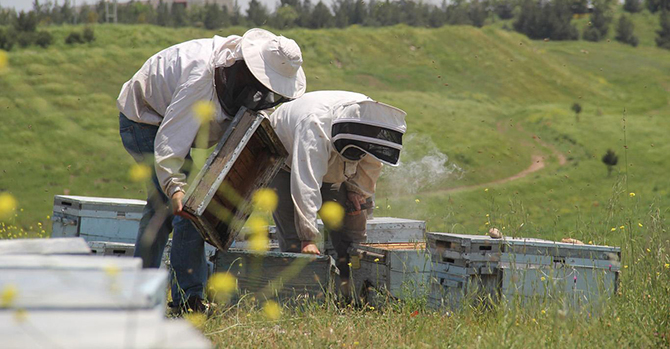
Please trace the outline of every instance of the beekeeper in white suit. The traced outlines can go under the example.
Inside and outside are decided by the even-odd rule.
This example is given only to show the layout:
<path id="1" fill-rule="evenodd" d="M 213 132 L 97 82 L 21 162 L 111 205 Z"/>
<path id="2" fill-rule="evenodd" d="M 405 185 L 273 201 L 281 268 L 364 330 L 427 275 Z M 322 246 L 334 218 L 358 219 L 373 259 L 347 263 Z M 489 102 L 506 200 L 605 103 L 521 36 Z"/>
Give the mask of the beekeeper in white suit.
<path id="1" fill-rule="evenodd" d="M 397 166 L 402 146 L 402 136 L 406 131 L 405 112 L 389 105 L 377 102 L 363 94 L 343 91 L 319 91 L 307 93 L 293 101 L 283 104 L 269 117 L 276 132 L 289 154 L 286 164 L 271 183 L 279 197 L 279 205 L 273 216 L 278 229 L 280 249 L 284 251 L 320 254 L 315 242 L 320 237 L 316 222 L 318 213 L 324 201 L 336 201 L 345 207 L 350 206 L 354 212 L 346 214 L 341 228 L 330 233 L 330 237 L 337 254 L 337 264 L 340 269 L 342 280 L 347 280 L 349 273 L 349 256 L 347 252 L 352 242 L 363 242 L 366 238 L 366 221 L 365 210 L 361 210 L 361 204 L 371 201 L 383 163 L 393 166 Z"/>
<path id="2" fill-rule="evenodd" d="M 204 241 L 190 221 L 182 216 L 182 201 L 186 188 L 187 168 L 191 148 L 196 144 L 196 137 L 206 120 L 196 115 L 194 107 L 198 102 L 211 102 L 214 107 L 212 118 L 207 124 L 209 147 L 219 140 L 238 111 L 243 106 L 251 110 L 264 110 L 302 95 L 306 87 L 301 51 L 295 41 L 261 29 L 250 29 L 242 37 L 234 35 L 193 40 L 172 46 L 159 52 L 147 60 L 140 70 L 123 86 L 117 101 L 122 142 L 126 149 L 138 163 L 148 163 L 153 165 L 152 185 L 148 186 L 148 197 L 141 221 L 136 244 L 135 256 L 142 257 L 144 267 L 158 268 L 170 233 L 174 229 L 170 261 L 177 281 L 172 288 L 173 308 L 204 311 L 203 292 L 207 276 L 207 268 L 204 252 Z"/>

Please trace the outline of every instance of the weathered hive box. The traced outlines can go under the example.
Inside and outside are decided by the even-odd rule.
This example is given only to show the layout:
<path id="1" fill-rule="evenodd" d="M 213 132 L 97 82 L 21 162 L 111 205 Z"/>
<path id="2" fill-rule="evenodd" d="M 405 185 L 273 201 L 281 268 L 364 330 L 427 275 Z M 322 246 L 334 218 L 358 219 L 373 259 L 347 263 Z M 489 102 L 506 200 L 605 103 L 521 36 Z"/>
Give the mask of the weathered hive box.
<path id="1" fill-rule="evenodd" d="M 16 289 L 16 297 L 11 306 L 17 309 L 36 310 L 59 309 L 82 310 L 98 309 L 115 310 L 148 309 L 162 309 L 165 303 L 167 283 L 167 271 L 158 269 L 126 270 L 118 268 L 109 267 L 103 270 L 55 269 L 8 269 L 0 271 L 0 290 L 10 285 Z"/>
<path id="2" fill-rule="evenodd" d="M 616 247 L 587 245 L 578 245 L 538 239 L 511 238 L 493 239 L 487 236 L 465 235 L 441 233 L 427 233 L 428 245 L 433 261 L 433 271 L 431 275 L 431 294 L 428 301 L 435 306 L 448 305 L 453 307 L 458 306 L 464 301 L 464 297 L 481 297 L 491 300 L 497 300 L 502 296 L 508 299 L 518 299 L 525 301 L 533 298 L 546 297 L 554 298 L 562 297 L 577 306 L 596 303 L 602 298 L 613 294 L 616 290 L 620 265 L 620 249 Z"/>
<path id="3" fill-rule="evenodd" d="M 86 255 L 91 253 L 90 248 L 83 239 L 78 238 L 50 239 L 41 238 L 37 239 L 26 239 L 4 240 L 0 240 L 0 255 L 24 255 L 28 254 L 37 255 Z"/>
<path id="4" fill-rule="evenodd" d="M 332 258 L 324 255 L 317 256 L 304 254 L 280 252 L 272 252 L 260 253 L 232 249 L 225 252 L 217 251 L 215 266 L 216 272 L 228 272 L 236 276 L 240 293 L 251 293 L 260 299 L 277 299 L 281 301 L 289 301 L 301 298 L 325 301 L 328 293 L 332 291 L 335 276 L 339 273 Z"/>
<path id="5" fill-rule="evenodd" d="M 195 217 L 194 223 L 207 242 L 223 251 L 227 250 L 246 221 L 252 209 L 250 203 L 253 193 L 258 189 L 266 186 L 280 169 L 288 155 L 283 145 L 272 128 L 268 119 L 261 114 L 241 110 L 237 115 L 189 189 L 184 200 L 184 210 Z"/>
<path id="6" fill-rule="evenodd" d="M 89 241 L 88 244 L 90 247 L 92 252 L 91 253 L 95 255 L 106 256 L 127 257 L 131 257 L 134 255 L 135 247 L 135 243 L 127 243 L 104 241 Z"/>
<path id="7" fill-rule="evenodd" d="M 51 270 L 56 269 L 76 271 L 77 270 L 105 270 L 109 269 L 128 270 L 139 270 L 142 266 L 142 261 L 138 258 L 95 257 L 83 255 L 0 255 L 0 270 L 9 269 L 36 269 Z"/>
<path id="8" fill-rule="evenodd" d="M 425 243 L 421 242 L 409 243 L 367 243 L 354 245 L 359 255 L 352 257 L 351 262 L 352 276 L 355 286 L 355 290 L 359 292 L 359 296 L 372 305 L 380 304 L 389 299 L 400 299 L 425 297 L 428 293 L 431 267 L 431 260 L 425 248 Z"/>
<path id="9" fill-rule="evenodd" d="M 424 241 L 426 230 L 426 221 L 389 217 L 375 217 L 368 220 L 366 226 L 366 232 L 367 236 L 366 243 L 391 243 L 400 242 L 400 243 Z M 317 222 L 319 230 L 323 233 L 325 228 L 322 221 L 318 220 Z M 325 249 L 330 250 L 333 248 L 330 240 L 325 242 Z"/>
<path id="10" fill-rule="evenodd" d="M 101 349 L 116 348 L 151 349 L 156 348 L 173 349 L 206 349 L 211 347 L 211 343 L 185 320 L 165 319 L 162 311 L 149 310 L 127 311 L 92 310 L 80 311 L 51 310 L 45 311 L 36 310 L 28 311 L 23 315 L 14 310 L 0 311 L 0 338 L 2 338 L 2 348 L 12 349 L 53 348 L 84 349 L 97 348 Z"/>
<path id="11" fill-rule="evenodd" d="M 114 241 L 134 244 L 138 233 L 140 220 L 146 202 L 141 200 L 76 196 L 55 195 L 52 219 L 52 237 L 81 237 L 88 241 Z"/>

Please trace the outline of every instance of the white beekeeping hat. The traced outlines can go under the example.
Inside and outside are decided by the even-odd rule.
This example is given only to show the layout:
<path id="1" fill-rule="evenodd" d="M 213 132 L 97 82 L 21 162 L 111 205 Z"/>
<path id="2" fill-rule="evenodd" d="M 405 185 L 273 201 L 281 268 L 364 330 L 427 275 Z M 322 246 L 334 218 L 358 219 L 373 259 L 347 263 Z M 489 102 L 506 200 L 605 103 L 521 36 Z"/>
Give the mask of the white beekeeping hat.
<path id="1" fill-rule="evenodd" d="M 270 90 L 278 94 L 292 99 L 300 97 L 306 91 L 306 80 L 302 65 L 303 61 L 300 48 L 295 41 L 282 36 L 278 36 L 266 30 L 260 29 L 251 29 L 243 35 L 241 46 L 243 59 L 254 77 Z"/>

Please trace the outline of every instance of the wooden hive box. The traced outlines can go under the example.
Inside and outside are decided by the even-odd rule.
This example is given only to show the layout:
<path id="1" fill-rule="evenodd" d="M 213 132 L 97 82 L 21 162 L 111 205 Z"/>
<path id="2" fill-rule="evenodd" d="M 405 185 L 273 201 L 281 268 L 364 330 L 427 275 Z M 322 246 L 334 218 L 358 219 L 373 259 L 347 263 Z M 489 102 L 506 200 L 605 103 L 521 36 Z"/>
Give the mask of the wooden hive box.
<path id="1" fill-rule="evenodd" d="M 272 128 L 270 122 L 262 114 L 241 110 L 237 115 L 189 189 L 184 200 L 184 210 L 195 217 L 194 224 L 206 241 L 220 250 L 227 250 L 251 213 L 251 197 L 256 190 L 268 185 L 284 163 L 288 155 L 283 145 Z"/>
<path id="2" fill-rule="evenodd" d="M 26 239 L 0 240 L 0 255 L 32 254 L 33 255 L 86 255 L 91 254 L 91 250 L 83 238 L 76 237 L 74 238 L 48 239 L 49 238 Z"/>
<path id="3" fill-rule="evenodd" d="M 229 272 L 237 278 L 239 294 L 251 293 L 255 295 L 257 299 L 276 299 L 280 301 L 292 301 L 298 299 L 310 299 L 324 302 L 329 292 L 332 292 L 335 278 L 339 273 L 332 258 L 325 255 L 316 255 L 282 252 L 267 252 L 263 253 L 232 249 L 225 252 L 217 251 L 215 267 L 217 272 Z"/>
<path id="4" fill-rule="evenodd" d="M 134 244 L 139 230 L 139 225 L 146 202 L 141 200 L 77 196 L 55 195 L 52 218 L 52 237 L 56 238 L 80 236 L 87 241 L 110 241 Z"/>
<path id="5" fill-rule="evenodd" d="M 356 290 L 361 298 L 369 304 L 374 305 L 380 305 L 390 298 L 401 299 L 425 297 L 428 293 L 431 268 L 431 260 L 426 250 L 424 242 L 406 243 L 365 243 L 355 245 L 358 255 L 351 258 L 352 277 Z"/>
<path id="6" fill-rule="evenodd" d="M 505 237 L 500 240 L 481 235 L 466 235 L 443 233 L 427 233 L 427 244 L 432 257 L 431 290 L 428 303 L 438 307 L 443 306 L 458 307 L 468 297 L 485 297 L 492 300 L 497 300 L 503 297 L 509 300 L 517 299 L 524 302 L 539 298 L 561 298 L 571 305 L 577 306 L 598 304 L 603 299 L 613 294 L 617 288 L 620 263 L 620 248 L 607 246 L 585 245 L 578 245 L 538 239 Z"/>

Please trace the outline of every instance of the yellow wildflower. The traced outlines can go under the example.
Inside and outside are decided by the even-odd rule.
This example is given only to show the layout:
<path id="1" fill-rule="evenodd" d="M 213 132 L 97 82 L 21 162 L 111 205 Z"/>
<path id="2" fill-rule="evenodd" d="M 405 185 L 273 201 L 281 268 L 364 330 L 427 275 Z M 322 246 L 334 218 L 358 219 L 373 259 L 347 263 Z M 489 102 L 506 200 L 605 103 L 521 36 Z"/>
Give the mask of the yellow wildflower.
<path id="1" fill-rule="evenodd" d="M 322 207 L 319 213 L 324 223 L 328 228 L 333 229 L 338 229 L 342 224 L 343 219 L 345 214 L 344 208 L 339 204 L 335 202 L 329 201 L 322 205 Z"/>
<path id="2" fill-rule="evenodd" d="M 281 316 L 281 308 L 276 302 L 269 300 L 264 304 L 263 308 L 263 312 L 266 317 L 270 320 L 276 320 L 280 318 Z"/>
<path id="3" fill-rule="evenodd" d="M 212 102 L 208 101 L 199 101 L 194 104 L 193 109 L 194 113 L 199 120 L 204 123 L 213 120 L 215 112 L 215 106 Z"/>
<path id="4" fill-rule="evenodd" d="M 274 190 L 266 188 L 260 189 L 255 192 L 252 199 L 254 207 L 262 211 L 268 212 L 272 212 L 276 209 L 278 202 L 278 197 Z"/>
<path id="5" fill-rule="evenodd" d="M 130 168 L 129 175 L 131 181 L 136 182 L 142 182 L 147 180 L 151 177 L 152 171 L 148 165 L 144 164 L 135 164 Z"/>
<path id="6" fill-rule="evenodd" d="M 10 216 L 12 212 L 16 209 L 17 201 L 11 194 L 7 193 L 2 193 L 0 196 L 0 219 L 6 218 Z"/>
<path id="7" fill-rule="evenodd" d="M 643 227 L 643 224 L 642 223 L 638 223 L 639 227 Z"/>
<path id="8" fill-rule="evenodd" d="M 4 308 L 9 307 L 12 305 L 16 298 L 18 294 L 18 288 L 13 284 L 9 284 L 5 286 L 0 294 L 0 307 Z"/>
<path id="9" fill-rule="evenodd" d="M 630 198 L 631 197 L 635 197 L 636 194 L 634 192 L 630 192 L 632 193 L 629 193 Z"/>
<path id="10" fill-rule="evenodd" d="M 420 203 L 420 201 L 418 198 L 416 199 L 415 200 L 416 203 Z"/>

